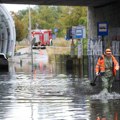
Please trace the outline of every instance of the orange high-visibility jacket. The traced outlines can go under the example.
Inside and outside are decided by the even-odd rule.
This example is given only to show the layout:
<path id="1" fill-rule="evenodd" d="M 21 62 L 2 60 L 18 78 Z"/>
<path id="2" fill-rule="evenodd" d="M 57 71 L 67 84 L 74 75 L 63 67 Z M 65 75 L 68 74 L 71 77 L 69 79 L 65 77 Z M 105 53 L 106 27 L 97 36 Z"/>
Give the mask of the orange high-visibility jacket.
<path id="1" fill-rule="evenodd" d="M 105 64 L 104 60 L 105 62 L 104 55 L 103 55 L 100 57 L 99 58 L 96 65 L 95 72 L 105 72 Z M 112 67 L 114 77 L 116 74 L 116 69 L 114 68 L 118 67 L 119 69 L 119 65 L 116 59 L 113 55 L 111 55 L 113 63 L 113 69 Z"/>

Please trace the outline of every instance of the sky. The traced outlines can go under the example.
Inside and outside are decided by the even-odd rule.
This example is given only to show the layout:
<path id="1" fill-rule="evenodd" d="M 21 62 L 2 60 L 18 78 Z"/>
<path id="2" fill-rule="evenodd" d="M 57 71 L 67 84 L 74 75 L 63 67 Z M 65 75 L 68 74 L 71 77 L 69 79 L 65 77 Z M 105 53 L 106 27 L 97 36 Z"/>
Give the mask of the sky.
<path id="1" fill-rule="evenodd" d="M 12 11 L 17 12 L 17 11 L 27 9 L 29 6 L 29 5 L 19 4 L 4 4 L 4 5 L 8 11 Z M 29 7 L 34 7 L 36 5 L 30 5 L 31 6 Z"/>

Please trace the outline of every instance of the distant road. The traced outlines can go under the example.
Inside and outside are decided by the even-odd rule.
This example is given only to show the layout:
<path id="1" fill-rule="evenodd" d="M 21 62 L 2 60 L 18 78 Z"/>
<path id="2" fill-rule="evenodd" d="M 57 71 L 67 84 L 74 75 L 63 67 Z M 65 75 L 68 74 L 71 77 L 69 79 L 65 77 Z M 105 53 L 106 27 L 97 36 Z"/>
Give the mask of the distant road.
<path id="1" fill-rule="evenodd" d="M 32 58 L 31 54 L 31 50 L 28 46 L 28 48 L 24 48 L 20 49 L 16 52 L 16 54 L 11 61 L 16 63 L 20 63 L 21 60 L 25 62 L 30 62 Z M 43 59 L 48 59 L 48 57 L 46 49 L 32 49 L 33 56 L 33 60 L 38 61 L 39 61 Z"/>

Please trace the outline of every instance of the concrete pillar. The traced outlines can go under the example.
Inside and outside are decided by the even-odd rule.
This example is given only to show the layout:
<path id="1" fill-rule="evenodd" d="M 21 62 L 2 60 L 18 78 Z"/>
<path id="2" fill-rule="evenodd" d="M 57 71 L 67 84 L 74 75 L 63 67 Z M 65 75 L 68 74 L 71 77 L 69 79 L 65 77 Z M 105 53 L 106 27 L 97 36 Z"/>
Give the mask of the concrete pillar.
<path id="1" fill-rule="evenodd" d="M 108 36 L 105 36 L 105 40 L 110 41 L 112 40 L 113 35 L 118 34 L 118 31 L 120 35 L 120 23 L 119 18 L 120 20 L 120 13 L 119 15 L 120 9 L 120 2 L 118 1 L 115 2 L 110 4 L 103 5 L 96 7 L 88 7 L 88 37 L 90 38 L 97 37 L 97 22 L 108 22 Z"/>
<path id="2" fill-rule="evenodd" d="M 120 11 L 120 1 L 115 1 L 112 3 L 108 4 L 95 7 L 88 7 L 88 37 L 90 38 L 97 37 L 97 22 L 107 22 L 108 24 L 108 36 L 105 36 L 104 39 L 105 46 L 104 49 L 107 47 L 111 47 L 113 54 L 116 53 L 117 50 L 120 51 L 120 46 L 116 46 L 119 45 L 120 45 L 120 13 L 119 15 Z M 114 46 L 113 48 L 113 43 L 118 43 Z M 120 52 L 119 51 L 117 55 L 119 55 L 120 56 Z M 119 56 L 118 60 L 120 63 L 120 58 Z M 120 78 L 118 75 L 118 79 Z M 116 42 L 113 42 L 114 41 Z M 91 73 L 90 74 L 91 76 Z"/>

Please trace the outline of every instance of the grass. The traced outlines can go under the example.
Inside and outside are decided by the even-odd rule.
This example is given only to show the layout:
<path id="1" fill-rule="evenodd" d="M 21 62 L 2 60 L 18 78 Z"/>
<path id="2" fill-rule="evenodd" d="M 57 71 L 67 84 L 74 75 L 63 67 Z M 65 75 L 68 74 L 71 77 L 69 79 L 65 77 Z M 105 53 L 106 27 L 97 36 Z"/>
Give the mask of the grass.
<path id="1" fill-rule="evenodd" d="M 70 51 L 71 41 L 70 39 L 69 41 L 64 39 L 65 38 L 55 38 L 57 39 L 53 40 L 53 45 L 51 46 L 46 46 L 46 50 L 49 56 L 50 57 L 51 57 L 56 54 L 63 55 L 70 55 Z M 16 44 L 16 51 L 22 48 L 25 48 L 30 46 L 30 42 L 26 39 L 22 40 L 24 41 L 18 42 Z M 87 40 L 84 39 L 83 41 L 84 47 L 84 55 L 86 55 L 86 54 L 87 48 L 86 50 L 87 46 Z M 75 53 L 77 56 L 77 46 L 75 49 Z M 76 42 L 76 40 L 73 41 Z"/>
<path id="2" fill-rule="evenodd" d="M 25 48 L 29 46 L 30 46 L 30 42 L 26 39 L 25 39 L 20 42 L 16 42 L 16 43 L 15 51 L 18 51 L 20 49 Z"/>
<path id="3" fill-rule="evenodd" d="M 48 55 L 55 54 L 68 54 L 70 50 L 70 41 L 67 41 L 62 38 L 58 38 L 55 40 L 53 40 L 53 46 L 48 47 L 50 46 L 45 47 L 48 49 L 46 49 L 48 54 Z"/>
<path id="4" fill-rule="evenodd" d="M 47 46 L 46 49 L 50 60 L 53 60 L 54 59 L 54 55 L 66 55 L 70 54 L 70 41 L 66 41 L 66 40 L 62 38 L 58 38 L 54 40 L 53 41 L 53 45 L 51 46 Z"/>

